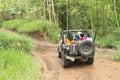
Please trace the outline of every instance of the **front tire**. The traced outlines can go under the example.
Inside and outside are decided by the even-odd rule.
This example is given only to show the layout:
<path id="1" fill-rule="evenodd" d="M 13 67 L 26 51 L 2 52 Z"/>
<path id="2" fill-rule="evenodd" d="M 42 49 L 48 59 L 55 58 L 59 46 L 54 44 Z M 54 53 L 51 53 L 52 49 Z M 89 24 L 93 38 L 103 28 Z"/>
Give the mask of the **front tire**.
<path id="1" fill-rule="evenodd" d="M 61 52 L 58 53 L 58 58 L 61 58 Z"/>

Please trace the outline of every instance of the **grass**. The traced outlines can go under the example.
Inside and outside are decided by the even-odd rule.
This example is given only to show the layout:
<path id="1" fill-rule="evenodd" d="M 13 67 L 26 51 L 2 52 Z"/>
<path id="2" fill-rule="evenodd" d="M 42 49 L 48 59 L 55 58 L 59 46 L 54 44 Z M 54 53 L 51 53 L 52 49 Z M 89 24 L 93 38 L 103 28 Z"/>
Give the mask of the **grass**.
<path id="1" fill-rule="evenodd" d="M 31 39 L 24 36 L 16 35 L 18 34 L 7 33 L 0 30 L 0 80 L 38 80 L 38 79 L 40 76 L 40 67 L 39 69 L 38 65 L 33 58 L 31 54 L 32 46 Z"/>
<path id="2" fill-rule="evenodd" d="M 11 30 L 15 30 L 21 33 L 29 33 L 37 31 L 41 32 L 46 33 L 46 34 L 48 41 L 55 42 L 57 42 L 59 38 L 59 36 L 58 36 L 60 32 L 61 29 L 55 24 L 51 22 L 44 20 L 45 21 L 41 20 L 31 21 L 32 22 L 25 20 L 11 20 L 9 21 L 4 21 L 2 25 L 3 28 L 6 28 Z"/>
<path id="3" fill-rule="evenodd" d="M 5 21 L 3 22 L 2 27 L 7 28 L 5 29 L 15 30 L 21 26 L 22 25 L 28 22 L 27 20 L 19 19 L 14 19 L 16 20 L 11 20 Z"/>
<path id="4" fill-rule="evenodd" d="M 3 21 L 4 20 L 0 19 L 0 27 L 2 27 Z"/>
<path id="5" fill-rule="evenodd" d="M 114 55 L 113 59 L 116 61 L 120 61 L 120 49 L 118 49 L 116 54 Z"/>
<path id="6" fill-rule="evenodd" d="M 98 37 L 96 41 L 96 43 L 99 47 L 104 48 L 116 48 L 116 50 L 120 43 L 119 41 L 119 37 L 117 35 L 113 34 L 108 34 L 107 36 L 103 37 Z"/>
<path id="7" fill-rule="evenodd" d="M 46 35 L 48 40 L 48 41 L 53 42 L 57 42 L 59 38 L 59 36 L 58 36 L 60 32 L 61 29 L 56 25 L 54 23 L 47 21 L 37 20 L 39 21 L 34 21 L 30 22 L 27 24 L 25 24 L 18 28 L 18 32 L 25 32 L 26 33 L 33 32 L 37 31 L 47 33 Z"/>
<path id="8" fill-rule="evenodd" d="M 40 72 L 38 65 L 34 60 L 31 55 L 25 54 L 24 52 L 17 50 L 11 49 L 7 49 L 9 50 L 0 50 L 0 64 L 1 62 L 0 69 L 0 75 L 1 73 L 0 78 L 0 80 L 37 80 L 39 78 Z"/>
<path id="9" fill-rule="evenodd" d="M 99 38 L 97 38 L 96 43 L 99 47 L 104 48 L 109 48 L 114 49 L 112 48 L 117 49 L 117 53 L 113 56 L 113 60 L 118 61 L 120 61 L 120 41 L 119 43 L 120 37 L 117 36 L 119 35 L 113 34 L 108 34 L 107 36 Z"/>
<path id="10" fill-rule="evenodd" d="M 46 27 L 45 23 L 42 21 L 31 21 L 33 22 L 29 22 L 28 24 L 25 24 L 18 28 L 18 32 L 28 32 L 41 31 L 43 32 L 45 27 Z"/>
<path id="11" fill-rule="evenodd" d="M 1 50 L 6 49 L 13 48 L 17 50 L 20 50 L 26 52 L 30 52 L 33 46 L 32 47 L 31 39 L 26 37 L 26 36 L 23 35 L 23 36 L 18 35 L 10 33 L 9 34 L 5 32 L 4 33 L 1 29 L 0 32 L 0 49 L 3 49 Z"/>

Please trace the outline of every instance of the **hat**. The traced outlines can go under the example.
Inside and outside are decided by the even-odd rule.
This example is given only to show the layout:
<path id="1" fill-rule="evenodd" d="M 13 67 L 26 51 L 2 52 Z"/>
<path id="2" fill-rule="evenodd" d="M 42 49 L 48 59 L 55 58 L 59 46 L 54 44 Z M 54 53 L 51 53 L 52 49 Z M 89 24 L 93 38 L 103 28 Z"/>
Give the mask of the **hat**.
<path id="1" fill-rule="evenodd" d="M 78 35 L 82 34 L 82 32 L 77 32 L 77 36 Z"/>

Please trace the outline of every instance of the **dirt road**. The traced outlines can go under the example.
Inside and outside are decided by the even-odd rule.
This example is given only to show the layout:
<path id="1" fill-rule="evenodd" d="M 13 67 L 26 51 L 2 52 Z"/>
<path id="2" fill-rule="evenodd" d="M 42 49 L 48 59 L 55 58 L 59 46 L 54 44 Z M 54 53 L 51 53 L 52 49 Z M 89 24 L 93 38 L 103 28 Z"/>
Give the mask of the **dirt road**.
<path id="1" fill-rule="evenodd" d="M 42 63 L 42 72 L 43 70 L 42 78 L 39 80 L 120 80 L 120 63 L 116 62 L 113 62 L 111 59 L 111 57 L 115 51 L 107 49 L 108 50 L 100 49 L 96 49 L 96 54 L 95 61 L 93 65 L 88 65 L 84 63 L 73 63 L 73 65 L 69 66 L 71 67 L 65 69 L 62 67 L 60 59 L 58 59 L 57 54 L 56 45 L 48 43 L 43 42 L 35 41 L 36 47 L 36 49 L 34 53 L 33 54 L 34 56 L 41 65 Z"/>
<path id="2" fill-rule="evenodd" d="M 84 63 L 73 63 L 73 65 L 69 66 L 71 67 L 65 69 L 62 67 L 60 59 L 58 59 L 57 54 L 57 49 L 55 44 L 52 44 L 39 41 L 35 40 L 34 39 L 34 44 L 36 47 L 35 52 L 34 50 L 33 55 L 38 62 L 40 64 L 41 64 L 43 74 L 42 72 L 42 78 L 39 80 L 120 80 L 120 63 L 117 62 L 113 62 L 111 58 L 112 58 L 112 57 L 115 52 L 114 50 L 106 49 L 98 49 L 97 47 L 96 52 L 95 61 L 93 65 L 88 65 Z M 0 29 L 1 30 L 14 34 L 17 34 L 8 30 L 2 29 Z"/>

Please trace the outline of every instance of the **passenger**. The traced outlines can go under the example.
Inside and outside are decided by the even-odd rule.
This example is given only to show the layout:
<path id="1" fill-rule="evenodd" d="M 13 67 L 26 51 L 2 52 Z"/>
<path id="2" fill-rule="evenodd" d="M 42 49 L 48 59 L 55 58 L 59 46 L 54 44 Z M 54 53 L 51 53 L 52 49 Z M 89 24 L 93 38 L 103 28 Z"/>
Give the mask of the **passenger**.
<path id="1" fill-rule="evenodd" d="M 69 31 L 66 38 L 66 44 L 70 45 L 72 40 L 73 40 L 73 36 L 71 32 Z"/>
<path id="2" fill-rule="evenodd" d="M 85 39 L 85 38 L 83 33 L 81 33 L 80 36 L 80 41 L 86 40 Z"/>
<path id="3" fill-rule="evenodd" d="M 93 40 L 89 32 L 87 35 L 86 41 L 87 40 L 94 42 L 93 41 Z"/>
<path id="4" fill-rule="evenodd" d="M 66 39 L 66 44 L 70 45 L 71 43 L 71 42 L 67 37 Z"/>
<path id="5" fill-rule="evenodd" d="M 77 32 L 77 34 L 75 36 L 76 41 L 79 41 L 80 40 L 80 36 L 81 32 Z"/>

